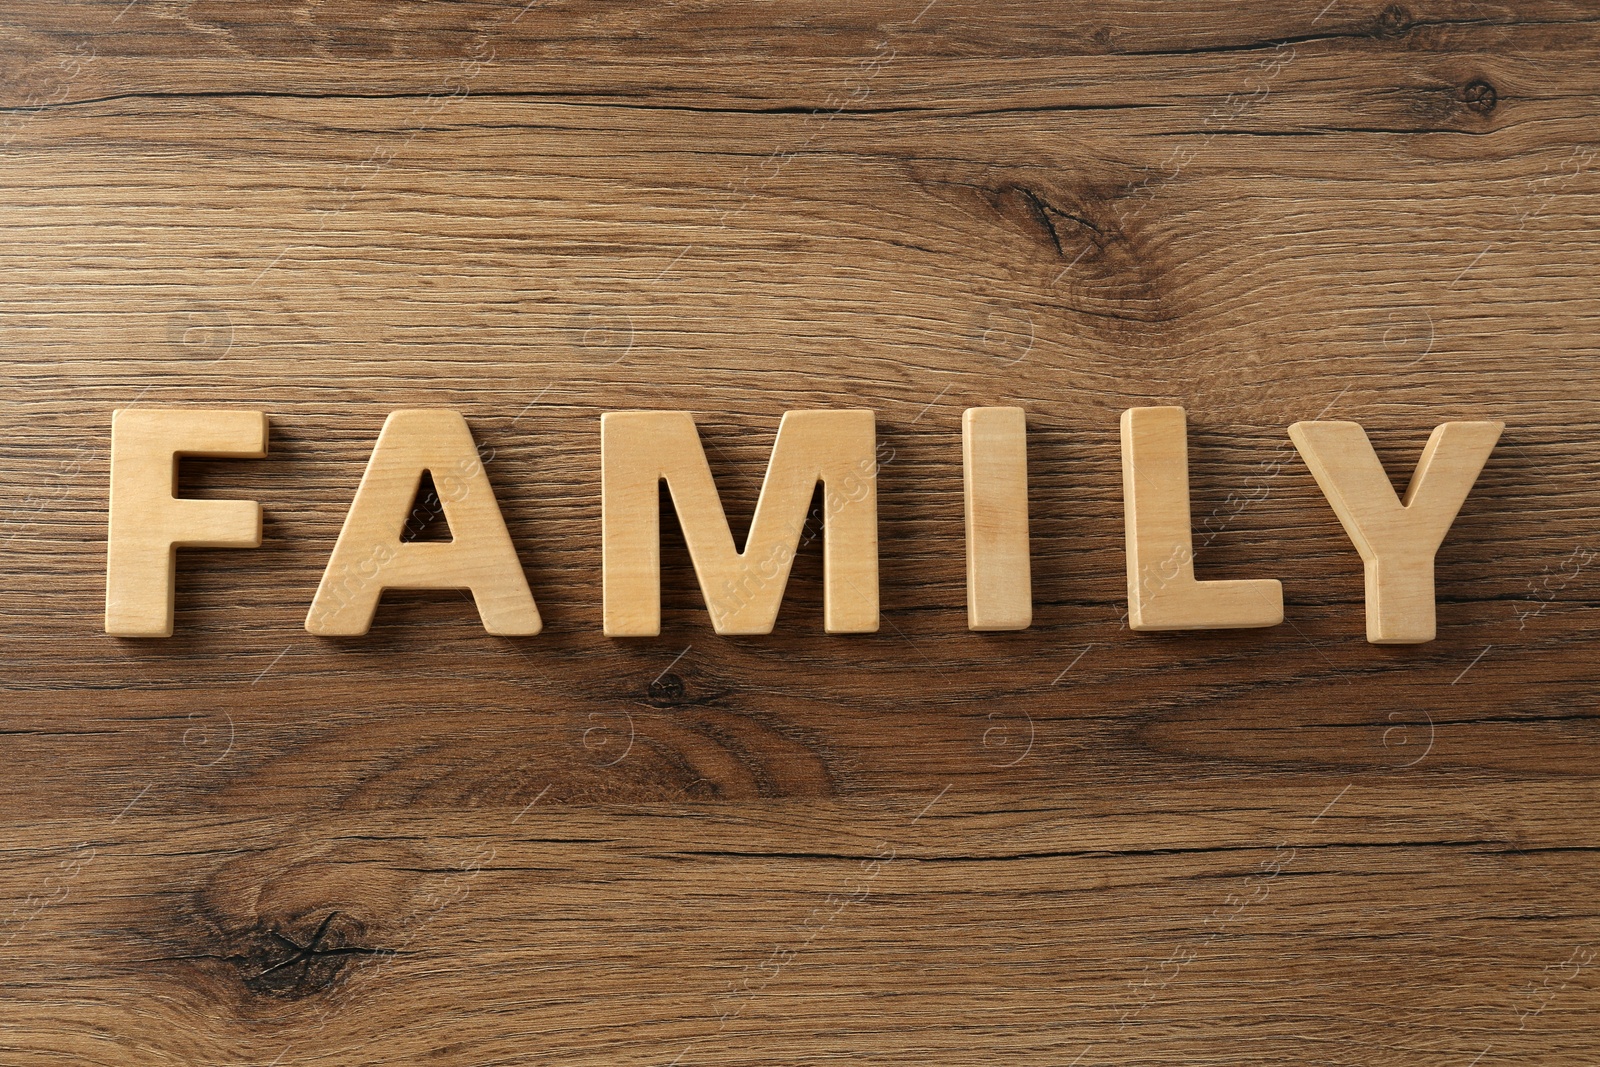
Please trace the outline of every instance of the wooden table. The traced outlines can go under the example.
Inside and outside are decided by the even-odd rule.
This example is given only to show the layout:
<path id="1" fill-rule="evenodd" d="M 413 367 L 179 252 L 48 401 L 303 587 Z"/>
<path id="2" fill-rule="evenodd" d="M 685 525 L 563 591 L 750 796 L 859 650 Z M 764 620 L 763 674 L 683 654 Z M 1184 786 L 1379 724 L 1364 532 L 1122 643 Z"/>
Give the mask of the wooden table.
<path id="1" fill-rule="evenodd" d="M 1600 8 L 1577 0 L 1360 2 L 728 3 L 11 0 L 0 14 L 0 294 L 4 835 L 0 882 L 0 1065 L 202 1065 L 1133 1064 L 1565 1065 L 1600 1059 L 1597 590 L 1600 349 Z M 600 634 L 599 415 L 634 408 L 692 410 L 740 537 L 782 412 L 836 406 L 878 412 L 883 625 L 875 636 L 822 633 L 820 545 L 802 551 L 772 636 L 715 636 L 669 510 L 662 636 L 621 641 Z M 391 409 L 458 409 L 478 442 L 546 624 L 537 638 L 491 638 L 458 593 L 390 593 L 366 638 L 318 639 L 302 622 L 380 425 Z M 127 406 L 260 409 L 272 420 L 269 458 L 185 462 L 184 493 L 264 503 L 262 548 L 180 552 L 176 636 L 122 641 L 102 633 L 110 417 Z M 1505 419 L 1507 429 L 1437 558 L 1438 640 L 1401 648 L 1364 641 L 1361 563 L 1285 433 L 1291 421 L 1357 420 L 1401 486 L 1433 426 L 1452 419 Z M 1125 407 L 1187 407 L 1198 575 L 1282 579 L 1288 619 L 1272 630 L 1147 634 L 1127 630 L 1117 423 Z M 1035 625 L 1017 634 L 966 630 L 959 421 L 968 406 L 1028 411 Z"/>

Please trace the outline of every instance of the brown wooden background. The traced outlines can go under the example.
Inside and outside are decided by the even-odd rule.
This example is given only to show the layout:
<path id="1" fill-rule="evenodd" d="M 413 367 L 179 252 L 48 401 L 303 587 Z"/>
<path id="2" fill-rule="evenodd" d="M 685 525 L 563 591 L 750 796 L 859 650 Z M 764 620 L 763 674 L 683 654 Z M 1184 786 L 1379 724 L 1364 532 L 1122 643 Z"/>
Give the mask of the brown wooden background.
<path id="1" fill-rule="evenodd" d="M 1591 2 L 1428 2 L 746 3 L 10 0 L 0 12 L 0 545 L 0 753 L 0 1062 L 6 1065 L 703 1064 L 1402 1065 L 1593 1064 L 1600 1056 L 1596 693 L 1600 335 L 1600 7 Z M 661 639 L 610 641 L 599 633 L 598 415 L 607 409 L 692 409 L 740 533 L 783 410 L 868 405 L 880 413 L 884 628 L 875 636 L 822 635 L 818 546 L 801 555 L 776 633 L 760 640 L 714 637 L 672 524 Z M 310 598 L 384 415 L 418 405 L 460 408 L 477 435 L 548 627 L 537 639 L 491 639 L 456 594 L 390 595 L 369 638 L 321 641 L 301 629 Z M 101 634 L 109 418 L 128 404 L 238 406 L 271 413 L 270 459 L 186 464 L 187 490 L 265 503 L 263 548 L 183 554 L 176 638 L 125 642 Z M 1453 418 L 1504 418 L 1506 433 L 1438 558 L 1439 640 L 1406 649 L 1364 643 L 1360 563 L 1283 431 L 1315 416 L 1360 420 L 1402 484 L 1432 425 Z M 1271 631 L 1138 636 L 1125 629 L 1117 413 L 1155 402 L 1189 407 L 1200 577 L 1281 577 L 1289 621 Z M 959 412 L 992 403 L 1029 409 L 1037 624 L 1018 635 L 966 633 L 961 548 Z"/>

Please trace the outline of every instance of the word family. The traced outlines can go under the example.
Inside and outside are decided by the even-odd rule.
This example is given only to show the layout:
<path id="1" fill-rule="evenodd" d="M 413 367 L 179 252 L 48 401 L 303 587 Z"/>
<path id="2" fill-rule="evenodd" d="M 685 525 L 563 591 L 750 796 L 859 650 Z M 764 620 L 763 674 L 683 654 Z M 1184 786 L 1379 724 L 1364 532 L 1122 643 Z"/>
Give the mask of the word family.
<path id="1" fill-rule="evenodd" d="M 618 637 L 658 635 L 660 628 L 659 485 L 666 482 L 714 629 L 725 636 L 771 633 L 815 490 L 822 485 L 824 627 L 828 633 L 873 633 L 879 626 L 876 420 L 871 410 L 809 410 L 783 415 L 744 549 L 736 546 L 691 414 L 673 411 L 606 412 L 600 422 L 604 633 Z M 322 636 L 357 636 L 368 632 L 385 589 L 469 590 L 486 631 L 500 636 L 539 634 L 540 614 L 466 422 L 457 411 L 395 410 L 385 422 L 307 615 L 306 629 Z M 267 453 L 268 420 L 260 411 L 127 409 L 113 415 L 105 631 L 121 637 L 169 637 L 173 630 L 177 548 L 261 546 L 262 510 L 255 501 L 177 498 L 177 464 L 183 456 L 261 458 Z M 1436 552 L 1504 428 L 1501 422 L 1447 422 L 1434 429 L 1403 498 L 1397 495 L 1360 424 L 1315 420 L 1291 425 L 1289 435 L 1365 564 L 1367 640 L 1381 644 L 1423 643 L 1435 638 L 1434 563 Z M 1194 572 L 1184 409 L 1175 406 L 1127 409 L 1120 419 L 1130 626 L 1141 631 L 1269 627 L 1283 622 L 1282 588 L 1276 579 L 1198 581 Z M 1032 621 L 1025 416 L 1020 407 L 969 408 L 962 421 L 969 628 L 980 631 L 1027 629 Z M 424 474 L 432 475 L 452 541 L 407 542 L 402 534 Z"/>

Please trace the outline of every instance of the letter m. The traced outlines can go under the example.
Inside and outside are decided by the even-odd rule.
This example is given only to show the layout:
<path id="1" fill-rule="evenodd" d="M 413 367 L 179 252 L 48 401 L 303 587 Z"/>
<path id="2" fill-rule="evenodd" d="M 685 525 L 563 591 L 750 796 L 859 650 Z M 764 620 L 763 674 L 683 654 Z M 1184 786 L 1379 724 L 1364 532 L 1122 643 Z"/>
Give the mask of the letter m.
<path id="1" fill-rule="evenodd" d="M 692 416 L 686 412 L 618 411 L 602 415 L 604 633 L 613 636 L 652 636 L 660 633 L 660 566 L 659 483 L 666 481 L 717 634 L 764 634 L 772 631 L 816 484 L 824 484 L 824 627 L 828 633 L 876 632 L 879 623 L 875 416 L 871 410 L 790 411 L 783 416 L 744 550 L 737 550 Z"/>

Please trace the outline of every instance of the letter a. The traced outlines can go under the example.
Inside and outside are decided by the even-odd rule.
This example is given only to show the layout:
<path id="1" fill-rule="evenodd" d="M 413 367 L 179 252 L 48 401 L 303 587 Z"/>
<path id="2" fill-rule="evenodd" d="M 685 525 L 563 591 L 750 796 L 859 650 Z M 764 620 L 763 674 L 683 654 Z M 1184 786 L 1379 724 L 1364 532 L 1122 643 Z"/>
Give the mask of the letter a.
<path id="1" fill-rule="evenodd" d="M 352 636 L 368 632 L 384 589 L 470 589 L 486 631 L 497 636 L 522 636 L 539 634 L 542 622 L 464 417 L 451 410 L 403 410 L 393 412 L 385 422 L 306 620 L 306 630 L 319 635 Z M 453 540 L 449 542 L 402 543 L 400 537 L 425 471 L 432 475 Z"/>

